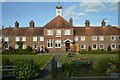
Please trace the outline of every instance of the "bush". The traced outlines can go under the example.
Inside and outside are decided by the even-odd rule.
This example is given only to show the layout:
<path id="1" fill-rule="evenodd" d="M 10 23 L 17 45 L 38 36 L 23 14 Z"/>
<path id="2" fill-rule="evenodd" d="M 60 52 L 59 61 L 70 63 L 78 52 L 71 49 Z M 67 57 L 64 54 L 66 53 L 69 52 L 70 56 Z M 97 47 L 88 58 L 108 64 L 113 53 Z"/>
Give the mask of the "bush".
<path id="1" fill-rule="evenodd" d="M 26 80 L 26 79 L 30 80 L 28 79 L 32 79 L 38 76 L 38 73 L 33 63 L 32 61 L 31 63 L 32 59 L 31 61 L 25 60 L 17 60 L 15 64 L 14 63 L 15 69 L 16 78 L 20 80 L 22 79 Z"/>
<path id="2" fill-rule="evenodd" d="M 109 44 L 108 49 L 108 51 L 111 51 L 111 48 Z"/>

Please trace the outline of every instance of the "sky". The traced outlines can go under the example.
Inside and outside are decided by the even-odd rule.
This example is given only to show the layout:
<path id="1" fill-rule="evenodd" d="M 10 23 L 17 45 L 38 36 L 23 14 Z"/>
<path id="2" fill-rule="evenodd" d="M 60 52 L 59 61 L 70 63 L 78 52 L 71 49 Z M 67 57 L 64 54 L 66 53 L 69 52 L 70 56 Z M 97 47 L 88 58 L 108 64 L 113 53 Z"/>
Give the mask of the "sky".
<path id="1" fill-rule="evenodd" d="M 28 27 L 31 20 L 34 20 L 36 27 L 42 27 L 46 24 L 51 20 L 56 17 L 56 8 L 55 8 L 57 5 L 58 4 L 56 0 L 56 2 L 9 2 L 8 0 L 8 2 L 4 0 L 2 3 L 2 21 L 0 25 L 2 26 L 9 27 L 9 26 L 14 27 L 15 20 L 16 21 L 18 21 L 21 27 Z M 93 2 L 85 2 L 81 1 L 71 2 L 67 2 L 61 1 L 61 6 L 63 7 L 62 12 L 62 17 L 67 20 L 69 21 L 70 16 L 73 20 L 73 24 L 76 26 L 84 26 L 85 22 L 85 20 L 90 20 L 92 26 L 100 26 L 103 19 L 106 19 L 107 23 L 107 25 L 118 25 L 118 2 L 106 2 L 97 0 Z M 0 4 L 1 6 L 1 2 Z"/>

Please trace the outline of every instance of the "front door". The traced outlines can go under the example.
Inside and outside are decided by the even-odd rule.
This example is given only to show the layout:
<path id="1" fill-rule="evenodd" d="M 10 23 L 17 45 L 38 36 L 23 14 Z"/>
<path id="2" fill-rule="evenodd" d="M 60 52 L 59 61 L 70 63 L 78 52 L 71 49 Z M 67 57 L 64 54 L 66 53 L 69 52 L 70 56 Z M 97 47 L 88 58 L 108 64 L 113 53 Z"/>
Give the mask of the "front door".
<path id="1" fill-rule="evenodd" d="M 69 51 L 70 49 L 70 42 L 66 42 L 65 45 L 66 43 L 66 51 Z"/>

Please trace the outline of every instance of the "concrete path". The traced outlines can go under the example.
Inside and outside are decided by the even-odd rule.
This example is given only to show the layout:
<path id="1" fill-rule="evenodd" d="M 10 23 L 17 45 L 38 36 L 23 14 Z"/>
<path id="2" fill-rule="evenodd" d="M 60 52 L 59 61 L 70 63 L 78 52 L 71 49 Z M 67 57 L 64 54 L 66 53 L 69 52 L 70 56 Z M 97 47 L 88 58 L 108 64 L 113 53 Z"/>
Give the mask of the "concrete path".
<path id="1" fill-rule="evenodd" d="M 51 77 L 52 65 L 52 59 L 43 69 L 40 73 L 40 76 L 39 74 L 40 79 L 44 80 L 49 78 L 53 78 Z M 60 55 L 56 55 L 54 56 L 56 61 L 59 61 Z M 37 79 L 36 78 L 36 80 L 37 80 Z"/>

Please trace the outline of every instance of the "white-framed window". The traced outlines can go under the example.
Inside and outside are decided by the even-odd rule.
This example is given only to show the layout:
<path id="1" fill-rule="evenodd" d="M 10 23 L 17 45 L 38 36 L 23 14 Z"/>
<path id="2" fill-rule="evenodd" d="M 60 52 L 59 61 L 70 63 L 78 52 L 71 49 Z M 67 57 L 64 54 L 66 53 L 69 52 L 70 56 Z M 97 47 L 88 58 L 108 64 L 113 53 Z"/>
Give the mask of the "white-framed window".
<path id="1" fill-rule="evenodd" d="M 61 48 L 61 40 L 57 39 L 55 42 L 55 47 L 57 48 Z"/>
<path id="2" fill-rule="evenodd" d="M 85 49 L 86 48 L 85 44 L 81 44 L 80 47 L 80 49 Z"/>
<path id="3" fill-rule="evenodd" d="M 70 35 L 70 29 L 66 29 L 65 31 L 64 29 L 64 35 Z"/>
<path id="4" fill-rule="evenodd" d="M 97 49 L 97 47 L 98 49 L 97 44 L 92 44 L 92 49 Z"/>
<path id="5" fill-rule="evenodd" d="M 2 36 L 0 36 L 0 43 L 2 40 Z"/>
<path id="6" fill-rule="evenodd" d="M 82 36 L 80 37 L 81 41 L 85 41 L 85 36 Z"/>
<path id="7" fill-rule="evenodd" d="M 33 41 L 37 41 L 37 36 L 33 36 Z"/>
<path id="8" fill-rule="evenodd" d="M 53 40 L 49 39 L 48 41 L 47 39 L 47 47 L 49 48 L 53 48 Z"/>
<path id="9" fill-rule="evenodd" d="M 8 42 L 9 40 L 10 39 L 6 36 L 5 38 L 4 36 L 4 41 Z"/>
<path id="10" fill-rule="evenodd" d="M 20 37 L 18 36 L 17 35 L 15 40 L 17 41 L 20 41 Z"/>
<path id="11" fill-rule="evenodd" d="M 104 49 L 104 44 L 99 44 L 99 48 L 101 49 Z"/>
<path id="12" fill-rule="evenodd" d="M 44 37 L 42 36 L 40 36 L 40 41 L 44 41 Z"/>
<path id="13" fill-rule="evenodd" d="M 104 41 L 104 36 L 99 36 L 100 41 Z"/>
<path id="14" fill-rule="evenodd" d="M 116 49 L 116 44 L 114 43 L 111 44 L 111 49 Z"/>
<path id="15" fill-rule="evenodd" d="M 120 50 L 120 44 L 119 42 L 118 47 Z"/>
<path id="16" fill-rule="evenodd" d="M 26 44 L 23 44 L 22 49 L 26 49 Z"/>
<path id="17" fill-rule="evenodd" d="M 61 37 L 61 30 L 56 30 L 56 37 Z"/>
<path id="18" fill-rule="evenodd" d="M 19 47 L 19 45 L 17 44 L 15 44 L 15 49 L 18 49 Z"/>
<path id="19" fill-rule="evenodd" d="M 50 36 L 48 35 L 53 35 L 53 30 L 47 30 L 47 35 Z"/>
<path id="20" fill-rule="evenodd" d="M 78 41 L 78 36 L 75 36 L 74 39 L 74 41 Z"/>
<path id="21" fill-rule="evenodd" d="M 120 42 L 120 36 L 119 34 L 118 39 Z"/>
<path id="22" fill-rule="evenodd" d="M 26 41 L 26 37 L 24 35 L 22 38 L 22 41 Z"/>
<path id="23" fill-rule="evenodd" d="M 92 36 L 92 41 L 97 41 L 97 36 Z"/>
<path id="24" fill-rule="evenodd" d="M 114 41 L 116 40 L 116 36 L 111 36 L 111 40 Z"/>

